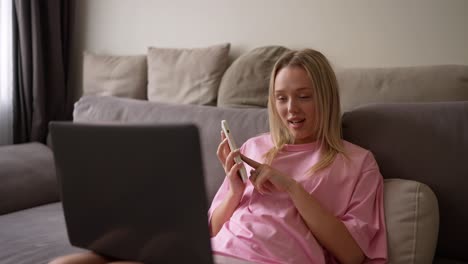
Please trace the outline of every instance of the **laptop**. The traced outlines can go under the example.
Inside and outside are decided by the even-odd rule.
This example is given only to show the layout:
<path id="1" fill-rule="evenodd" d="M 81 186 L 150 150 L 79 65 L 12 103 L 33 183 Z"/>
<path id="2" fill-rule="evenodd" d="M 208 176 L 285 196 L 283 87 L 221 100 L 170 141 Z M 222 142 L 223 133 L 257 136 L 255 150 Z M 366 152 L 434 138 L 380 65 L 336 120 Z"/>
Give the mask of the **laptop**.
<path id="1" fill-rule="evenodd" d="M 189 124 L 165 125 L 92 124 L 65 122 L 51 122 L 49 126 L 51 133 L 53 150 L 69 241 L 73 246 L 88 249 L 112 259 L 133 260 L 149 263 L 213 263 L 208 227 L 207 212 L 208 208 L 203 175 L 202 160 L 197 126 Z"/>

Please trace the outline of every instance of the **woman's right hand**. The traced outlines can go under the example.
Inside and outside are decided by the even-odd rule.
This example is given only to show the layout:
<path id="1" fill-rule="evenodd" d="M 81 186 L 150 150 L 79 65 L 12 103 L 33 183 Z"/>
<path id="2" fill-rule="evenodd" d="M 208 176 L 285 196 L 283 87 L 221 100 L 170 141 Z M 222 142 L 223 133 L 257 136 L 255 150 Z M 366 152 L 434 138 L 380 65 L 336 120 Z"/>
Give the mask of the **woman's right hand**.
<path id="1" fill-rule="evenodd" d="M 231 151 L 229 146 L 228 141 L 226 137 L 223 132 L 222 130 L 221 133 L 221 141 L 219 145 L 218 144 L 217 155 L 219 160 L 224 169 L 226 174 L 227 174 L 230 169 L 226 167 L 226 163 L 227 157 Z"/>
<path id="2" fill-rule="evenodd" d="M 245 185 L 239 175 L 240 174 L 239 170 L 244 164 L 242 163 L 236 164 L 233 157 L 240 156 L 240 152 L 239 149 L 231 151 L 226 137 L 222 131 L 221 133 L 221 138 L 222 140 L 218 147 L 217 154 L 218 158 L 222 165 L 229 180 L 230 188 L 229 192 L 233 195 L 237 196 L 238 195 L 242 195 L 245 189 Z"/>
<path id="3" fill-rule="evenodd" d="M 236 150 L 231 152 L 228 156 L 226 160 L 226 167 L 230 168 L 230 169 L 227 173 L 226 177 L 228 177 L 229 181 L 230 187 L 229 191 L 231 195 L 239 197 L 242 196 L 243 193 L 245 189 L 245 185 L 240 176 L 240 169 L 245 165 L 241 162 L 236 164 L 233 157 L 240 156 L 240 153 L 238 149 Z"/>

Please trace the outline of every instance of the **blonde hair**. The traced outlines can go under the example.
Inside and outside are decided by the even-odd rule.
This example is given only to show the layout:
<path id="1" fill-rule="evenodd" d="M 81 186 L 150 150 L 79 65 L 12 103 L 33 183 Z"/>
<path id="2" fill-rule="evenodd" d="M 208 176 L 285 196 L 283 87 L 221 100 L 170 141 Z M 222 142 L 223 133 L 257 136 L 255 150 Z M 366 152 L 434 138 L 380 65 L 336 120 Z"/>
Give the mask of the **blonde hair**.
<path id="1" fill-rule="evenodd" d="M 329 62 L 323 54 L 317 51 L 310 49 L 295 51 L 290 51 L 282 55 L 275 64 L 270 77 L 268 106 L 270 133 L 274 146 L 263 156 L 269 165 L 281 149 L 286 144 L 292 144 L 294 139 L 286 126 L 282 122 L 275 105 L 274 83 L 277 75 L 280 70 L 287 67 L 302 67 L 307 73 L 313 85 L 315 105 L 316 109 L 315 114 L 315 133 L 321 152 L 321 156 L 318 162 L 310 168 L 309 172 L 313 173 L 325 168 L 331 164 L 338 153 L 344 153 L 342 141 L 341 120 L 341 115 L 338 88 L 338 83 L 334 72 Z"/>

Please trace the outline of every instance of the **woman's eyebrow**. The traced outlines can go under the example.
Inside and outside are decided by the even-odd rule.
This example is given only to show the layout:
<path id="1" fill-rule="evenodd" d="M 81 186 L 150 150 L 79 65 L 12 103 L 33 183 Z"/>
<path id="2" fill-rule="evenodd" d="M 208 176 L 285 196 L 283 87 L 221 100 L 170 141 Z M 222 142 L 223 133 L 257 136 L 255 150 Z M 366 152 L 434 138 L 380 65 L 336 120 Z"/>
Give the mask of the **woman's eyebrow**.
<path id="1" fill-rule="evenodd" d="M 312 91 L 312 88 L 308 87 L 299 87 L 301 88 L 294 89 L 293 92 L 311 91 Z M 281 89 L 280 90 L 276 90 L 274 91 L 275 95 L 277 93 L 287 93 L 287 91 L 285 90 L 281 90 Z"/>
<path id="2" fill-rule="evenodd" d="M 295 90 L 298 91 L 308 90 L 312 91 L 312 88 L 308 87 L 302 87 Z"/>

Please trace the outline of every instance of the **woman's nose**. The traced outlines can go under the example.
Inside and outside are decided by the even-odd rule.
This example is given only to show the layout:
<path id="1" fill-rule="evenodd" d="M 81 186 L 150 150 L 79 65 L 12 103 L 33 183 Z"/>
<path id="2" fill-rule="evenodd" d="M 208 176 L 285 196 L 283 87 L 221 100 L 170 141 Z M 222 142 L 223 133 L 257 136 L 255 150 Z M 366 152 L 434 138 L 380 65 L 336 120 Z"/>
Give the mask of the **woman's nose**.
<path id="1" fill-rule="evenodd" d="M 291 113 L 297 113 L 299 109 L 296 101 L 294 100 L 290 100 L 288 106 L 288 111 Z"/>

